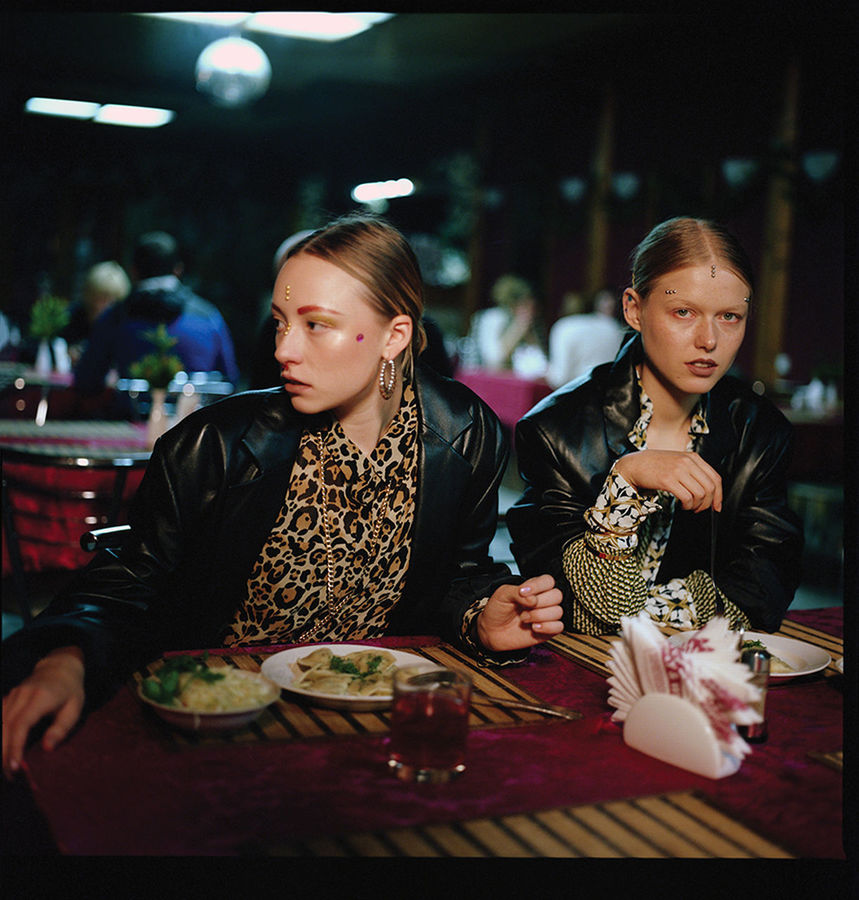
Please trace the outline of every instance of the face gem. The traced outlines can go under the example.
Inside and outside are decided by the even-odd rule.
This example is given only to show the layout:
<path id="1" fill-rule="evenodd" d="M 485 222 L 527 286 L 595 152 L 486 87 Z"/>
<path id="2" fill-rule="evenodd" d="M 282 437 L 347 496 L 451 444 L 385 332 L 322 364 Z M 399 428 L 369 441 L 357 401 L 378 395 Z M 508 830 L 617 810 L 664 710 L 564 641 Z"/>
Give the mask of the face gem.
<path id="1" fill-rule="evenodd" d="M 359 333 L 356 338 L 357 343 L 358 342 L 362 342 L 364 338 L 364 337 L 363 333 Z"/>

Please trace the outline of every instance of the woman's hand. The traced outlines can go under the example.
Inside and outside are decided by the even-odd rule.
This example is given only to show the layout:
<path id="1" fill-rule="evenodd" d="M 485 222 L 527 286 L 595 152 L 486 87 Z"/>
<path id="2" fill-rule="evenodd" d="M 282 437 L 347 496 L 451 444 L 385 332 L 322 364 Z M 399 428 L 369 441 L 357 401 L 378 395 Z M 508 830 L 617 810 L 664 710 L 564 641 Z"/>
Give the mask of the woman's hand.
<path id="1" fill-rule="evenodd" d="M 527 648 L 547 640 L 563 630 L 561 601 L 562 593 L 554 587 L 554 579 L 547 574 L 529 579 L 520 585 L 503 585 L 494 592 L 477 618 L 477 634 L 484 647 L 495 652 Z"/>
<path id="2" fill-rule="evenodd" d="M 621 457 L 614 465 L 614 471 L 618 473 L 637 491 L 665 491 L 676 497 L 683 509 L 699 512 L 712 507 L 718 512 L 722 506 L 722 484 L 720 475 L 695 452 L 645 449 Z"/>
<path id="3" fill-rule="evenodd" d="M 8 779 L 19 769 L 30 730 L 45 717 L 53 715 L 53 721 L 43 735 L 42 746 L 47 750 L 51 750 L 66 737 L 79 718 L 84 704 L 84 658 L 81 648 L 71 646 L 56 649 L 38 662 L 30 676 L 6 695 L 2 703 L 2 752 L 4 773 Z"/>

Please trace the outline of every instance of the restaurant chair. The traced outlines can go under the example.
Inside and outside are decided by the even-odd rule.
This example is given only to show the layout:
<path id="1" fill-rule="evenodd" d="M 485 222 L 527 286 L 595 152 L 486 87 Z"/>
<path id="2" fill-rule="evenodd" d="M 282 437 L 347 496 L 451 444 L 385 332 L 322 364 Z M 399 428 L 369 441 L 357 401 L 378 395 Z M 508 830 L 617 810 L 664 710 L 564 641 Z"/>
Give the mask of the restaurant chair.
<path id="1" fill-rule="evenodd" d="M 4 448 L 2 476 L 2 517 L 3 537 L 17 606 L 24 624 L 30 622 L 33 614 L 27 575 L 34 572 L 72 571 L 84 565 L 87 559 L 80 545 L 81 528 L 96 528 L 118 524 L 128 497 L 127 485 L 129 472 L 145 467 L 147 459 L 127 458 L 98 459 L 43 457 L 36 453 Z"/>
<path id="2" fill-rule="evenodd" d="M 80 546 L 84 551 L 93 553 L 103 549 L 114 548 L 119 546 L 127 533 L 131 530 L 129 525 L 117 525 L 88 531 L 81 535 Z"/>

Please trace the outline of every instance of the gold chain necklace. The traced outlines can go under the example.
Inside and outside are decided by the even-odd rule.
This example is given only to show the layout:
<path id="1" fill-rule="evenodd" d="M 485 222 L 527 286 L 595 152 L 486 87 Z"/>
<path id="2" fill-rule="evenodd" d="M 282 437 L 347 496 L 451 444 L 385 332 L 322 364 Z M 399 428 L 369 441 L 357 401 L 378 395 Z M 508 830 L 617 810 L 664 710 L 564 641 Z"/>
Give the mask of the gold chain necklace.
<path id="1" fill-rule="evenodd" d="M 333 621 L 352 594 L 347 593 L 337 604 L 333 603 L 334 591 L 333 557 L 331 531 L 326 493 L 325 470 L 326 457 L 323 441 L 318 433 L 312 432 L 317 454 L 317 465 L 322 496 L 323 537 L 326 555 L 326 576 L 325 601 L 328 608 L 321 620 L 305 629 L 297 635 L 296 642 L 303 642 L 314 636 L 326 625 Z M 390 481 L 386 481 L 381 503 L 371 534 L 371 539 L 368 549 L 368 555 L 372 558 L 378 550 L 382 525 L 387 512 L 391 489 Z"/>

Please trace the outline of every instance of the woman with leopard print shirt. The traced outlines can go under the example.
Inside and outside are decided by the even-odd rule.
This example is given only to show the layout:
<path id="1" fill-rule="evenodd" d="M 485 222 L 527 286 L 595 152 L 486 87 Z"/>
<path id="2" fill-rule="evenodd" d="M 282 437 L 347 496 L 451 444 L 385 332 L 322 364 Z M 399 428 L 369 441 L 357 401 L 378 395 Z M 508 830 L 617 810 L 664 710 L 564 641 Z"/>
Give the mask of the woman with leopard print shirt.
<path id="1" fill-rule="evenodd" d="M 438 634 L 496 662 L 520 660 L 532 646 L 560 632 L 561 596 L 548 574 L 519 580 L 487 553 L 496 528 L 498 489 L 509 450 L 496 416 L 467 388 L 420 365 L 422 284 L 415 254 L 398 231 L 376 217 L 346 217 L 305 238 L 290 251 L 275 281 L 271 311 L 277 325 L 275 354 L 285 387 L 235 395 L 190 415 L 158 441 L 129 516 L 130 531 L 121 548 L 102 552 L 33 623 L 4 642 L 4 683 L 3 718 L 3 765 L 7 776 L 19 767 L 27 733 L 41 718 L 52 718 L 42 743 L 51 748 L 66 736 L 85 706 L 101 702 L 109 688 L 145 662 L 171 648 L 370 638 L 386 634 Z"/>

